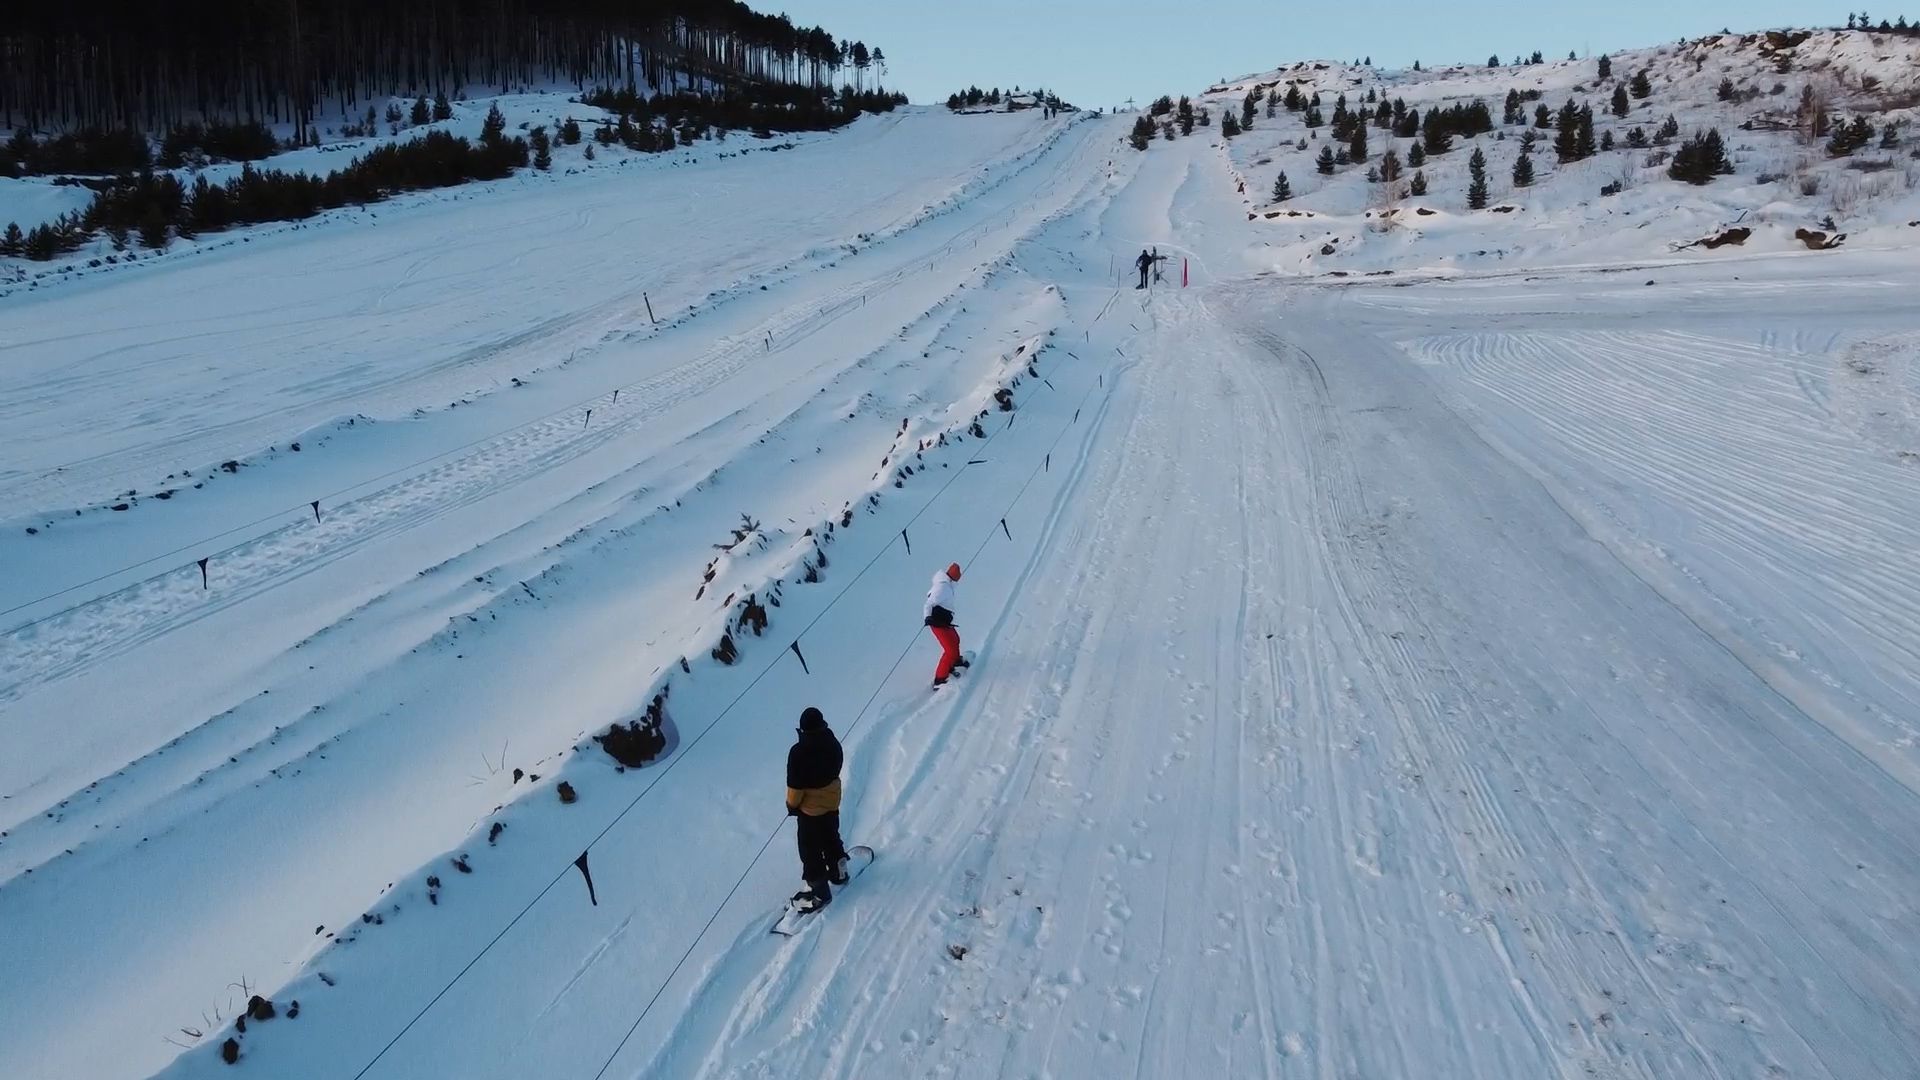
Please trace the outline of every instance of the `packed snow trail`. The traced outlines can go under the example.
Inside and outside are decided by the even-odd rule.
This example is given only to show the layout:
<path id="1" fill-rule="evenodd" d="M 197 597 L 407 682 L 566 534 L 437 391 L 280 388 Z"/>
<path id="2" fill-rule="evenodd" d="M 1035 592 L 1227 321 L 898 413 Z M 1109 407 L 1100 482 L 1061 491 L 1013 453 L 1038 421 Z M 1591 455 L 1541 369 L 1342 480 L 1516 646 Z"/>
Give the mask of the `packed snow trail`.
<path id="1" fill-rule="evenodd" d="M 1529 473 L 1482 440 L 1430 381 L 1339 296 L 1258 280 L 1157 296 L 1141 314 L 1154 328 L 1133 345 L 1095 443 L 991 633 L 991 661 L 961 699 L 898 707 L 887 733 L 868 732 L 849 778 L 854 832 L 890 854 L 885 875 L 780 955 L 725 934 L 675 1022 L 635 1036 L 660 1048 L 609 1076 L 793 1076 L 1911 1076 L 1920 1065 L 1915 1029 L 1920 796 L 1792 704 L 1592 535 Z M 1171 220 L 1204 237 L 1222 220 L 1186 188 L 1136 234 Z M 1129 189 L 1167 188 L 1172 176 L 1149 163 Z M 780 883 L 787 853 L 772 851 L 764 891 Z"/>

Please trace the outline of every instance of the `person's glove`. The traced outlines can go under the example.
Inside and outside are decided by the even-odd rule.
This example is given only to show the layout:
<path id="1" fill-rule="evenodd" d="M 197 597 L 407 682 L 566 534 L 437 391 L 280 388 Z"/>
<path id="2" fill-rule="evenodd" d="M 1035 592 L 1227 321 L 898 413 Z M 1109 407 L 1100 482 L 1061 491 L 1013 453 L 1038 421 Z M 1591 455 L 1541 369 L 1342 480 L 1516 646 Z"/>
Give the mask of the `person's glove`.
<path id="1" fill-rule="evenodd" d="M 786 807 L 786 812 L 788 816 L 795 817 L 799 816 L 799 806 L 788 804 Z"/>

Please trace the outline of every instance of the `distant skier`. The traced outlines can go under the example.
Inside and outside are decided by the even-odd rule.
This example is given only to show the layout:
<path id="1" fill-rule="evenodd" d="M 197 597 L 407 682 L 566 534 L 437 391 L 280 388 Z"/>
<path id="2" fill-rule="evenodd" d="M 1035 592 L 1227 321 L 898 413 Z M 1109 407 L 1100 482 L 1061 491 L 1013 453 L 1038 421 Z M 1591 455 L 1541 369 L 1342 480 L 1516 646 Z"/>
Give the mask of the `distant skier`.
<path id="1" fill-rule="evenodd" d="M 814 911 L 832 902 L 831 886 L 847 884 L 847 853 L 839 832 L 839 812 L 842 795 L 840 775 L 844 760 L 841 745 L 817 708 L 807 707 L 800 716 L 797 740 L 789 753 L 786 777 L 786 804 L 788 815 L 796 817 L 798 850 L 802 864 L 802 875 L 809 888 L 793 896 L 792 905 L 796 911 Z"/>
<path id="2" fill-rule="evenodd" d="M 962 575 L 960 566 L 955 563 L 934 575 L 924 606 L 924 622 L 943 649 L 942 656 L 937 666 L 933 682 L 935 688 L 944 684 L 955 669 L 970 666 L 960 653 L 960 639 L 953 620 L 955 585 Z"/>
<path id="3" fill-rule="evenodd" d="M 1148 285 L 1149 274 L 1154 264 L 1154 257 L 1144 248 L 1136 261 L 1140 277 L 1137 289 L 1145 289 Z"/>

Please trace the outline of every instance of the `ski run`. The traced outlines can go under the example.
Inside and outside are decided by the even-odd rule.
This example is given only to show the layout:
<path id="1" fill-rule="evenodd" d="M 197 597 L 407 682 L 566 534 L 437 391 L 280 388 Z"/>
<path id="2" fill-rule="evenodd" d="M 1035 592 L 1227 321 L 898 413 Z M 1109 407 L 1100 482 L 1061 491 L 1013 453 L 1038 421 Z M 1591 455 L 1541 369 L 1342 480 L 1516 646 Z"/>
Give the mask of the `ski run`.
<path id="1" fill-rule="evenodd" d="M 23 1078 L 828 1078 L 832 1077 L 1872 1078 L 1920 1077 L 1920 261 L 1910 240 L 1831 251 L 1606 250 L 1605 265 L 1485 265 L 1338 278 L 1300 271 L 1249 215 L 1242 147 L 1196 136 L 1129 150 L 1130 118 L 903 110 L 774 153 L 680 158 L 431 194 L 0 297 L 0 610 L 0 1074 Z M 818 707 L 845 747 L 843 837 L 879 857 L 789 938 L 769 933 L 800 881 L 780 775 L 804 707 Z M 955 562 L 954 621 L 973 666 L 938 690 L 922 597 Z M 650 764 L 623 769 L 592 737 L 653 713 L 666 743 Z M 1168 257 L 1150 289 L 1131 287 L 1143 248 Z M 279 1014 L 237 1024 L 256 993 Z"/>

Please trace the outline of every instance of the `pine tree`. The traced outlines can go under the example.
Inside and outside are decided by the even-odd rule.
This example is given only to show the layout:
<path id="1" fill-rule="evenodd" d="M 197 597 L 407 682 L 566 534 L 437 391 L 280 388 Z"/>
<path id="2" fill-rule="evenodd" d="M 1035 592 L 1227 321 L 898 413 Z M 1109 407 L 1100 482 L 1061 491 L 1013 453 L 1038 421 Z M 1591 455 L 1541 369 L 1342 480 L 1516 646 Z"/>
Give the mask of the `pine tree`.
<path id="1" fill-rule="evenodd" d="M 1626 146 L 1632 149 L 1645 149 L 1649 144 L 1648 137 L 1641 127 L 1636 126 L 1629 131 L 1626 137 Z"/>
<path id="2" fill-rule="evenodd" d="M 1336 151 L 1335 158 L 1337 165 L 1344 166 L 1351 164 L 1351 160 L 1347 149 L 1343 144 Z"/>
<path id="3" fill-rule="evenodd" d="M 1579 156 L 1582 160 L 1593 157 L 1597 152 L 1598 148 L 1596 140 L 1591 106 L 1583 103 L 1578 118 L 1578 146 Z"/>
<path id="4" fill-rule="evenodd" d="M 1272 192 L 1272 202 L 1279 203 L 1289 201 L 1293 196 L 1289 179 L 1283 170 L 1276 178 Z"/>
<path id="5" fill-rule="evenodd" d="M 1429 157 L 1442 156 L 1452 149 L 1451 135 L 1444 123 L 1436 123 L 1437 111 L 1430 111 L 1424 133 L 1425 150 Z"/>
<path id="6" fill-rule="evenodd" d="M 1426 196 L 1428 189 L 1428 183 L 1423 171 L 1416 171 L 1410 182 L 1410 194 L 1415 197 Z"/>
<path id="7" fill-rule="evenodd" d="M 1512 175 L 1513 185 L 1517 188 L 1525 188 L 1532 185 L 1534 178 L 1534 169 L 1531 156 L 1524 151 L 1517 159 L 1513 168 Z"/>
<path id="8" fill-rule="evenodd" d="M 1679 136 L 1680 128 L 1676 118 L 1671 114 L 1657 131 L 1654 139 L 1655 145 L 1664 145 Z"/>
<path id="9" fill-rule="evenodd" d="M 1237 118 L 1231 111 L 1224 111 L 1221 123 L 1221 133 L 1223 138 L 1230 139 L 1237 137 L 1241 132 L 1241 128 Z"/>
<path id="10" fill-rule="evenodd" d="M 1541 65 L 1544 61 L 1544 54 L 1539 50 L 1535 50 L 1531 56 L 1530 63 L 1534 65 Z"/>
<path id="11" fill-rule="evenodd" d="M 581 142 L 582 135 L 580 126 L 576 120 L 569 118 L 560 127 L 560 137 L 562 142 L 567 145 L 575 145 Z"/>
<path id="12" fill-rule="evenodd" d="M 425 97 L 421 96 L 416 99 L 411 109 L 409 120 L 412 125 L 418 126 L 430 122 L 431 116 L 431 109 Z"/>
<path id="13" fill-rule="evenodd" d="M 1356 163 L 1364 162 L 1368 160 L 1370 154 L 1367 137 L 1367 127 L 1363 124 L 1355 124 L 1348 145 L 1348 152 L 1350 160 Z"/>
<path id="14" fill-rule="evenodd" d="M 1732 174 L 1733 168 L 1727 157 L 1722 140 L 1716 129 L 1690 137 L 1674 155 L 1668 174 L 1673 179 L 1698 186 L 1710 183 L 1718 176 Z"/>
<path id="15" fill-rule="evenodd" d="M 1615 149 L 1615 138 L 1612 130 L 1607 130 L 1602 135 L 1600 145 L 1600 149 L 1604 151 L 1611 151 Z"/>
<path id="16" fill-rule="evenodd" d="M 1627 117 L 1631 110 L 1631 104 L 1626 86 L 1616 85 L 1612 98 L 1612 113 L 1618 117 Z"/>
<path id="17" fill-rule="evenodd" d="M 25 235 L 16 221 L 9 224 L 4 234 L 0 234 L 0 257 L 21 257 L 25 252 Z"/>
<path id="18" fill-rule="evenodd" d="M 1486 159 L 1484 154 L 1477 146 L 1469 162 L 1471 181 L 1468 196 L 1468 209 L 1481 210 L 1486 208 L 1489 197 L 1486 173 Z"/>
<path id="19" fill-rule="evenodd" d="M 1397 181 L 1402 174 L 1402 165 L 1398 153 L 1393 147 L 1389 146 L 1382 157 L 1379 169 L 1380 178 L 1384 181 L 1389 182 Z"/>
<path id="20" fill-rule="evenodd" d="M 1324 125 L 1324 120 L 1318 107 L 1309 107 L 1306 112 L 1303 121 L 1306 127 L 1310 129 L 1316 129 Z"/>
<path id="21" fill-rule="evenodd" d="M 1508 126 L 1516 125 L 1522 123 L 1524 119 L 1524 114 L 1520 95 L 1518 89 L 1510 89 L 1505 99 L 1502 123 Z"/>
<path id="22" fill-rule="evenodd" d="M 1417 169 L 1423 167 L 1427 160 L 1427 156 L 1424 148 L 1419 142 L 1415 142 L 1409 150 L 1408 159 L 1409 165 Z"/>
<path id="23" fill-rule="evenodd" d="M 1734 100 L 1737 95 L 1737 90 L 1731 78 L 1727 77 L 1720 82 L 1717 93 L 1718 99 L 1723 102 Z"/>
<path id="24" fill-rule="evenodd" d="M 1570 99 L 1559 113 L 1556 125 L 1555 152 L 1557 160 L 1563 164 L 1580 160 L 1579 143 L 1579 110 Z"/>
<path id="25" fill-rule="evenodd" d="M 1161 130 L 1164 140 L 1173 142 L 1176 138 L 1176 127 L 1175 122 L 1171 120 L 1167 120 L 1161 125 Z"/>
<path id="26" fill-rule="evenodd" d="M 142 219 L 139 228 L 139 242 L 145 248 L 159 250 L 168 246 L 170 233 L 168 219 L 158 206 L 154 206 Z"/>
<path id="27" fill-rule="evenodd" d="M 1305 108 L 1306 103 L 1297 85 L 1290 85 L 1284 100 L 1285 107 L 1292 112 L 1299 112 Z"/>
<path id="28" fill-rule="evenodd" d="M 505 118 L 496 104 L 490 108 L 489 112 L 483 123 L 481 138 L 483 142 L 493 142 L 502 139 L 506 124 Z"/>
<path id="29" fill-rule="evenodd" d="M 1547 105 L 1541 104 L 1536 110 L 1535 126 L 1540 129 L 1550 129 L 1553 124 L 1553 114 Z"/>
<path id="30" fill-rule="evenodd" d="M 1652 96 L 1653 90 L 1647 70 L 1643 69 L 1636 73 L 1631 82 L 1631 93 L 1634 98 L 1643 100 Z"/>
<path id="31" fill-rule="evenodd" d="M 1242 107 L 1241 124 L 1242 129 L 1252 127 L 1258 100 L 1257 92 L 1249 92 L 1243 101 Z"/>
<path id="32" fill-rule="evenodd" d="M 1490 68 L 1495 68 L 1500 66 L 1499 56 L 1496 54 L 1490 56 L 1486 66 Z"/>
<path id="33" fill-rule="evenodd" d="M 1575 61 L 1578 59 L 1576 50 L 1570 50 L 1567 59 L 1570 61 Z"/>
<path id="34" fill-rule="evenodd" d="M 1884 150 L 1890 150 L 1897 149 L 1900 143 L 1900 139 L 1896 125 L 1891 122 L 1884 126 L 1879 147 Z"/>
<path id="35" fill-rule="evenodd" d="M 1597 74 L 1599 79 L 1605 80 L 1612 78 L 1612 64 L 1609 56 L 1603 55 L 1598 59 L 1598 70 Z"/>
<path id="36" fill-rule="evenodd" d="M 1195 115 L 1190 98 L 1182 96 L 1176 109 L 1176 119 L 1182 136 L 1190 136 L 1195 123 Z"/>
<path id="37" fill-rule="evenodd" d="M 550 148 L 550 142 L 544 128 L 534 128 L 530 136 L 530 142 L 534 149 L 533 166 L 537 169 L 543 171 L 550 170 L 552 163 Z"/>
<path id="38" fill-rule="evenodd" d="M 1367 182 L 1370 184 L 1379 183 L 1382 179 L 1379 171 L 1377 167 L 1370 167 L 1366 175 Z"/>
<path id="39" fill-rule="evenodd" d="M 585 148 L 584 155 L 585 160 L 591 161 L 596 159 L 595 147 L 589 143 Z"/>
<path id="40" fill-rule="evenodd" d="M 1128 141 L 1137 151 L 1145 151 L 1150 144 L 1155 134 L 1155 125 L 1149 116 L 1142 114 L 1136 118 Z"/>
<path id="41" fill-rule="evenodd" d="M 1324 145 L 1317 160 L 1317 171 L 1323 175 L 1333 175 L 1335 171 L 1336 159 L 1335 153 L 1331 144 Z"/>

